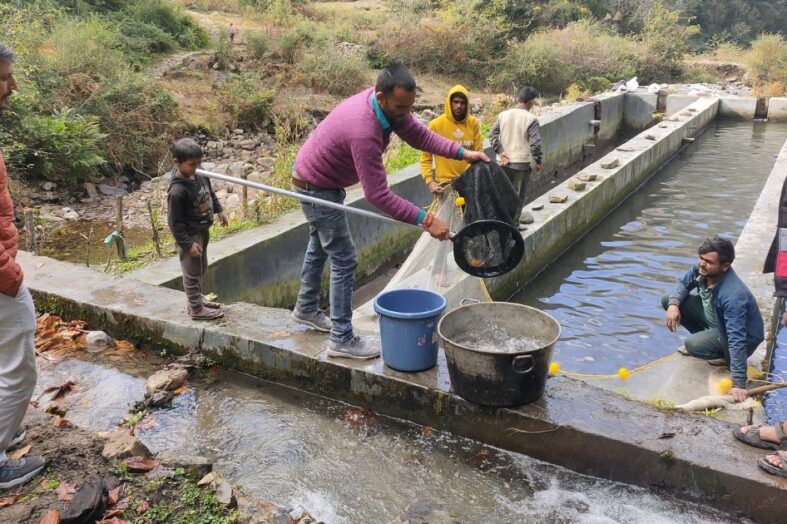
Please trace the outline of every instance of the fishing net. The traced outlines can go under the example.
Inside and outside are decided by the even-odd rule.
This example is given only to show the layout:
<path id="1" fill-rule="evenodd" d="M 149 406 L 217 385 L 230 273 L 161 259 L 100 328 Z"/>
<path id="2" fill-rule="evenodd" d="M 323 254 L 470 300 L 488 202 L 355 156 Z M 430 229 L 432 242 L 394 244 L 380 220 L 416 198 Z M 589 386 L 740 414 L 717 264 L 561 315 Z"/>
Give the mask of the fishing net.
<path id="1" fill-rule="evenodd" d="M 405 288 L 425 289 L 445 296 L 448 310 L 458 307 L 464 299 L 483 301 L 491 301 L 483 279 L 469 275 L 459 267 L 454 256 L 454 243 L 449 241 L 436 241 L 427 233 L 423 233 L 415 245 L 410 255 L 387 285 L 383 291 Z M 459 242 L 460 249 L 468 250 L 464 257 L 472 263 L 474 257 L 480 262 L 485 261 L 495 262 L 497 256 L 504 256 L 508 240 L 497 236 L 488 239 L 486 235 L 472 235 L 465 238 L 470 242 Z M 434 199 L 429 209 L 437 216 L 447 222 L 451 231 L 461 231 L 464 226 L 462 211 L 455 203 L 457 193 L 450 185 L 445 187 L 445 192 Z M 378 317 L 373 308 L 373 302 L 369 301 L 357 309 L 354 314 L 354 325 L 359 328 L 377 330 Z"/>

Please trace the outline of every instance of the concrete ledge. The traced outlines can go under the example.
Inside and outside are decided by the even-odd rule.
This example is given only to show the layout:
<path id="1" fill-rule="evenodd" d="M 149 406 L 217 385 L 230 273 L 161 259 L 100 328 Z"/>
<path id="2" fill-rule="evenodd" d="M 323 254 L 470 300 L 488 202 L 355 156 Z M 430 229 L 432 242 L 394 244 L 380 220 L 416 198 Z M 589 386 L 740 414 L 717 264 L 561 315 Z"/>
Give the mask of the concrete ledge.
<path id="1" fill-rule="evenodd" d="M 493 297 L 509 297 L 544 269 L 611 211 L 682 147 L 683 138 L 695 135 L 717 115 L 718 99 L 704 98 L 693 103 L 685 113 L 681 112 L 670 120 L 639 135 L 580 172 L 577 176 L 585 174 L 598 176 L 596 181 L 588 181 L 586 190 L 580 192 L 569 189 L 570 179 L 535 200 L 528 205 L 536 220 L 523 235 L 525 250 L 523 262 L 514 270 L 503 276 L 486 281 Z M 550 203 L 550 198 L 567 195 L 569 201 L 560 204 Z M 605 170 L 604 165 L 613 166 Z"/>
<path id="2" fill-rule="evenodd" d="M 787 97 L 773 97 L 769 99 L 768 114 L 768 120 L 780 122 L 787 121 Z"/>
<path id="3" fill-rule="evenodd" d="M 665 112 L 666 116 L 672 116 L 697 101 L 701 97 L 689 95 L 668 95 L 666 98 L 666 105 Z"/>
<path id="4" fill-rule="evenodd" d="M 719 115 L 726 118 L 732 118 L 748 120 L 754 119 L 757 105 L 757 98 L 751 97 L 741 97 L 725 96 L 720 99 Z"/>
<path id="5" fill-rule="evenodd" d="M 625 97 L 624 118 L 624 125 L 633 129 L 643 129 L 649 126 L 653 120 L 653 113 L 657 112 L 658 108 L 658 95 L 647 93 L 627 93 Z"/>
<path id="6" fill-rule="evenodd" d="M 657 489 L 733 512 L 739 512 L 764 522 L 780 522 L 787 509 L 787 481 L 759 472 L 755 462 L 763 453 L 736 442 L 730 434 L 731 426 L 707 417 L 665 413 L 564 377 L 550 379 L 545 397 L 533 404 L 515 409 L 484 408 L 467 402 L 451 393 L 444 358 L 433 371 L 407 375 L 387 369 L 379 360 L 369 364 L 328 360 L 319 348 L 326 337 L 306 332 L 291 323 L 287 311 L 239 303 L 228 307 L 226 320 L 216 324 L 201 324 L 185 319 L 183 293 L 146 284 L 127 278 L 110 277 L 82 267 L 20 252 L 19 259 L 39 309 L 84 319 L 101 326 L 114 335 L 130 336 L 153 345 L 178 350 L 196 347 L 215 356 L 224 366 L 353 403 L 365 405 L 382 413 L 428 425 L 597 476 Z"/>

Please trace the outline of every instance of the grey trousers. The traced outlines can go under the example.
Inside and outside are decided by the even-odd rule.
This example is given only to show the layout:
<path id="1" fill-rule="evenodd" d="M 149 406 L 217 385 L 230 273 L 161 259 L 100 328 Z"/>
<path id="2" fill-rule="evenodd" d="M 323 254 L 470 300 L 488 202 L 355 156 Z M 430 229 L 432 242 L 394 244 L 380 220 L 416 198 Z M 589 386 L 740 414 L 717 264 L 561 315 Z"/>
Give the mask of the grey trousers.
<path id="1" fill-rule="evenodd" d="M 23 420 L 37 381 L 37 375 L 34 348 L 34 336 L 36 328 L 35 312 L 32 298 L 27 288 L 23 284 L 16 297 L 8 297 L 0 292 L 0 463 L 6 460 L 5 452 Z"/>
<path id="2" fill-rule="evenodd" d="M 520 205 L 515 217 L 514 218 L 515 223 L 518 223 L 524 206 L 527 193 L 527 189 L 532 169 L 532 167 L 528 164 L 520 163 L 502 167 L 514 187 L 520 201 Z"/>
<path id="3" fill-rule="evenodd" d="M 178 243 L 177 248 L 183 275 L 183 286 L 187 299 L 190 313 L 195 313 L 203 308 L 202 281 L 202 277 L 208 266 L 207 257 L 207 249 L 209 241 L 209 229 L 192 236 L 192 242 L 198 243 L 202 248 L 202 253 L 201 257 L 194 257 L 189 254 L 189 250 L 182 248 Z"/>

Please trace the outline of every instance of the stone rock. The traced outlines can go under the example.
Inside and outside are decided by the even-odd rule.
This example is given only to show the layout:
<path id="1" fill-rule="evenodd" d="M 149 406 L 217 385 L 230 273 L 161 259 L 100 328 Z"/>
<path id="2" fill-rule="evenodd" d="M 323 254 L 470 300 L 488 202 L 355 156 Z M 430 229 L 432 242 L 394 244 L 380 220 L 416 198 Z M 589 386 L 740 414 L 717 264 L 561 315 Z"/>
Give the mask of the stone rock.
<path id="1" fill-rule="evenodd" d="M 206 147 L 208 149 L 213 150 L 217 149 L 218 144 L 216 141 L 212 141 L 212 140 L 207 142 Z"/>
<path id="2" fill-rule="evenodd" d="M 112 338 L 102 331 L 90 331 L 86 337 L 87 345 L 87 349 L 88 353 L 97 353 L 108 349 L 112 344 Z"/>
<path id="3" fill-rule="evenodd" d="M 133 456 L 150 457 L 150 452 L 147 447 L 134 436 L 129 433 L 126 429 L 119 429 L 110 433 L 107 441 L 102 451 L 102 455 L 106 460 L 110 460 L 128 458 Z"/>
<path id="4" fill-rule="evenodd" d="M 247 139 L 239 142 L 238 146 L 242 149 L 249 151 L 253 150 L 256 148 L 257 144 L 255 140 L 251 139 Z"/>
<path id="5" fill-rule="evenodd" d="M 275 167 L 276 159 L 272 157 L 260 157 L 257 162 L 259 166 L 260 166 L 262 170 L 271 170 Z"/>
<path id="6" fill-rule="evenodd" d="M 541 210 L 545 207 L 544 206 L 543 204 L 539 204 L 537 205 L 533 205 L 531 208 L 532 210 L 537 211 Z"/>
<path id="7" fill-rule="evenodd" d="M 252 173 L 254 169 L 254 165 L 248 162 L 242 166 L 242 174 L 246 175 L 248 178 L 248 175 Z"/>
<path id="8" fill-rule="evenodd" d="M 601 165 L 602 169 L 613 169 L 619 166 L 620 162 L 619 158 L 612 158 L 614 159 L 606 160 L 602 160 Z"/>
<path id="9" fill-rule="evenodd" d="M 462 522 L 451 514 L 447 509 L 445 505 L 426 500 L 417 500 L 407 506 L 402 514 L 390 522 L 390 524 L 420 524 L 424 523 L 435 524 L 456 524 Z"/>
<path id="10" fill-rule="evenodd" d="M 194 481 L 198 481 L 213 471 L 213 464 L 207 458 L 197 455 L 186 455 L 178 454 L 171 452 L 165 451 L 158 454 L 156 457 L 162 464 L 171 468 L 183 468 L 188 476 Z"/>
<path id="11" fill-rule="evenodd" d="M 581 180 L 585 182 L 592 182 L 597 180 L 599 175 L 595 174 L 585 173 L 587 174 L 581 174 L 577 177 Z"/>
<path id="12" fill-rule="evenodd" d="M 47 181 L 48 182 L 44 182 L 41 184 L 41 188 L 45 191 L 51 191 L 55 188 L 55 184 L 51 182 Z"/>
<path id="13" fill-rule="evenodd" d="M 531 212 L 525 211 L 523 211 L 520 217 L 519 222 L 522 224 L 530 224 L 534 223 L 535 219 Z"/>
<path id="14" fill-rule="evenodd" d="M 94 183 L 86 182 L 83 185 L 87 195 L 92 199 L 94 199 L 98 197 L 98 192 Z"/>
<path id="15" fill-rule="evenodd" d="M 555 194 L 550 196 L 549 201 L 551 203 L 563 203 L 567 202 L 568 198 L 568 196 L 567 195 L 559 194 Z"/>
<path id="16" fill-rule="evenodd" d="M 80 218 L 78 213 L 72 209 L 67 207 L 66 207 L 62 209 L 62 217 L 67 220 L 76 220 Z"/>
<path id="17" fill-rule="evenodd" d="M 124 196 L 129 195 L 127 191 L 121 188 L 116 187 L 104 184 L 101 184 L 97 187 L 100 193 L 106 196 Z"/>
<path id="18" fill-rule="evenodd" d="M 230 164 L 229 168 L 229 172 L 228 174 L 232 176 L 239 177 L 242 173 L 243 166 L 244 162 L 237 161 Z"/>
<path id="19" fill-rule="evenodd" d="M 158 390 L 172 391 L 184 385 L 188 376 L 188 371 L 185 369 L 171 369 L 167 368 L 158 371 L 149 377 L 145 385 L 146 392 L 152 392 Z"/>
<path id="20" fill-rule="evenodd" d="M 64 524 L 80 524 L 100 520 L 106 510 L 108 497 L 108 491 L 105 483 L 103 479 L 99 477 L 92 477 L 87 480 L 76 492 L 73 498 L 68 504 L 61 514 L 59 523 Z"/>
<path id="21" fill-rule="evenodd" d="M 286 512 L 271 502 L 267 501 L 259 500 L 244 493 L 236 490 L 235 494 L 238 509 L 243 516 L 242 523 L 247 524 L 290 524 L 290 519 Z"/>
<path id="22" fill-rule="evenodd" d="M 662 128 L 667 128 L 670 127 L 666 124 L 661 124 L 657 127 Z"/>
<path id="23" fill-rule="evenodd" d="M 219 63 L 217 62 L 213 64 L 212 69 L 216 71 L 219 71 L 220 67 L 221 67 Z"/>
<path id="24" fill-rule="evenodd" d="M 584 191 L 586 188 L 586 182 L 575 179 L 570 179 L 567 186 L 570 190 L 577 191 Z"/>
<path id="25" fill-rule="evenodd" d="M 656 140 L 656 136 L 652 134 L 646 134 L 644 138 L 648 140 L 654 141 Z"/>
<path id="26" fill-rule="evenodd" d="M 241 197 L 237 194 L 234 193 L 227 196 L 226 203 L 226 208 L 232 209 L 240 207 L 241 203 Z"/>
<path id="27" fill-rule="evenodd" d="M 237 128 L 233 130 L 233 133 L 236 135 L 243 135 L 244 133 L 243 129 L 239 128 Z"/>
<path id="28" fill-rule="evenodd" d="M 212 162 L 206 162 L 201 165 L 202 169 L 210 171 L 214 170 L 216 168 L 216 164 Z"/>
<path id="29" fill-rule="evenodd" d="M 226 507 L 231 508 L 237 507 L 237 501 L 234 493 L 232 487 L 229 482 L 223 479 L 219 479 L 215 484 L 215 494 L 219 503 Z"/>

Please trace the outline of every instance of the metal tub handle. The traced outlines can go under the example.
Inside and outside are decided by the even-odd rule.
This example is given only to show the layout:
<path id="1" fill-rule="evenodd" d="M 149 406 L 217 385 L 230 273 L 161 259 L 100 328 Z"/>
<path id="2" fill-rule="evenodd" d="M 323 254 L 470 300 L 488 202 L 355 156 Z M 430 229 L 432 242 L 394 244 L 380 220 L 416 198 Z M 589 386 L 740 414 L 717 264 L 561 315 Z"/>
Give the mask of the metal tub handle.
<path id="1" fill-rule="evenodd" d="M 463 298 L 460 302 L 460 306 L 464 306 L 470 304 L 479 304 L 480 302 L 479 300 L 470 298 Z"/>
<path id="2" fill-rule="evenodd" d="M 513 359 L 511 366 L 513 371 L 519 374 L 525 374 L 529 373 L 534 369 L 535 365 L 535 359 L 533 355 L 521 355 Z"/>

